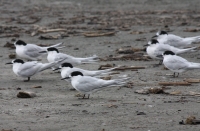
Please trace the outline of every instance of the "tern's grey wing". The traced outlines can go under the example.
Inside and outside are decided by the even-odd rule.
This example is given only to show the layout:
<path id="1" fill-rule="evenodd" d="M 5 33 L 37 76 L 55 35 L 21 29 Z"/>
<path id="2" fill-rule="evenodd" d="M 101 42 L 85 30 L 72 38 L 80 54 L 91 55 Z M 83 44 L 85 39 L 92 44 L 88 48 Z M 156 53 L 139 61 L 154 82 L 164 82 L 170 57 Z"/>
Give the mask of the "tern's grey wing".
<path id="1" fill-rule="evenodd" d="M 28 44 L 27 43 L 25 54 L 31 57 L 38 57 L 42 55 L 43 54 L 39 52 L 44 51 L 45 51 L 45 49 L 36 45 Z"/>
<path id="2" fill-rule="evenodd" d="M 89 92 L 94 91 L 92 90 L 97 90 L 108 85 L 103 84 L 105 83 L 105 80 L 100 79 L 92 77 L 84 76 L 83 78 L 79 79 L 78 83 L 75 85 L 77 89 L 78 90 L 86 93 Z"/>
<path id="3" fill-rule="evenodd" d="M 165 64 L 166 67 L 172 70 L 179 70 L 188 68 L 189 64 L 189 62 L 185 59 L 182 58 L 178 56 L 175 56 L 171 59 L 167 59 L 169 60 L 164 62 L 168 64 Z"/>
<path id="4" fill-rule="evenodd" d="M 168 37 L 168 42 L 176 44 L 174 43 L 178 43 L 182 41 L 182 38 L 178 36 L 171 34 L 169 34 Z"/>
<path id="5" fill-rule="evenodd" d="M 26 76 L 26 77 L 34 75 L 36 73 L 37 73 L 38 70 L 37 65 L 38 64 L 37 61 L 32 61 L 34 62 L 27 62 L 21 65 L 19 69 L 18 74 L 22 76 Z"/>

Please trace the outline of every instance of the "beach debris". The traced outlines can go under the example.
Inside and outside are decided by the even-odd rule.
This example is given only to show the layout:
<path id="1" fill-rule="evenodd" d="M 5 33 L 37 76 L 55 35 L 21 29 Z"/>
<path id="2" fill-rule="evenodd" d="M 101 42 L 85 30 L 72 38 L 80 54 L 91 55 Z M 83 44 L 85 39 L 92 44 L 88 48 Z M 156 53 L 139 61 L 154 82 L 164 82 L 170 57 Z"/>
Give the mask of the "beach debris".
<path id="1" fill-rule="evenodd" d="M 190 117 L 186 118 L 185 123 L 182 119 L 181 123 L 180 121 L 179 124 L 184 125 L 195 125 L 200 124 L 200 120 L 197 120 L 195 116 L 188 116 Z"/>
<path id="2" fill-rule="evenodd" d="M 16 54 L 9 54 L 9 58 L 12 59 L 16 58 Z"/>
<path id="3" fill-rule="evenodd" d="M 164 86 L 188 86 L 192 84 L 187 82 L 182 81 L 178 81 L 176 82 L 160 82 L 157 84 Z"/>
<path id="4" fill-rule="evenodd" d="M 17 95 L 18 98 L 31 98 L 36 97 L 36 94 L 34 92 L 28 91 L 20 91 Z"/>
<path id="5" fill-rule="evenodd" d="M 56 34 L 58 35 L 41 35 L 39 38 L 39 39 L 44 40 L 51 40 L 58 39 L 62 39 L 64 37 L 60 34 Z"/>
<path id="6" fill-rule="evenodd" d="M 3 129 L 0 131 L 12 131 L 14 130 L 8 129 Z"/>
<path id="7" fill-rule="evenodd" d="M 112 68 L 116 65 L 114 64 L 107 64 L 103 65 L 100 65 L 98 69 L 98 70 L 102 70 Z"/>
<path id="8" fill-rule="evenodd" d="M 144 53 L 140 52 L 137 53 L 131 54 L 122 54 L 114 56 L 113 55 L 109 56 L 107 56 L 104 58 L 100 58 L 100 60 L 105 61 L 119 61 L 117 60 L 123 61 L 128 60 L 143 61 L 148 61 L 152 59 L 147 55 L 144 55 Z"/>
<path id="9" fill-rule="evenodd" d="M 200 79 L 184 79 L 185 82 L 192 83 L 200 83 Z"/>
<path id="10" fill-rule="evenodd" d="M 116 32 L 105 32 L 99 31 L 97 32 L 90 32 L 84 33 L 82 34 L 86 37 L 94 37 L 107 36 L 112 36 L 116 34 Z"/>
<path id="11" fill-rule="evenodd" d="M 106 80 L 111 80 L 111 76 L 107 76 L 103 77 L 100 77 L 101 79 Z"/>
<path id="12" fill-rule="evenodd" d="M 199 32 L 200 30 L 200 29 L 195 29 L 197 28 L 193 29 L 190 29 L 186 28 L 186 29 L 182 31 L 187 32 Z"/>
<path id="13" fill-rule="evenodd" d="M 31 88 L 42 88 L 42 86 L 34 86 Z"/>
<path id="14" fill-rule="evenodd" d="M 19 18 L 17 19 L 17 23 L 22 24 L 33 24 L 39 22 L 41 19 L 41 17 L 31 16 L 29 17 Z"/>
<path id="15" fill-rule="evenodd" d="M 143 51 L 144 51 L 144 49 L 131 47 L 126 47 L 122 48 L 116 49 L 116 52 L 119 54 L 132 54 L 136 52 Z"/>
<path id="16" fill-rule="evenodd" d="M 5 35 L 0 35 L 0 38 L 9 37 L 20 37 L 20 35 L 18 34 L 3 34 Z"/>
<path id="17" fill-rule="evenodd" d="M 180 91 L 173 91 L 168 94 L 173 95 L 179 95 L 183 93 Z"/>
<path id="18" fill-rule="evenodd" d="M 189 91 L 189 94 L 195 96 L 200 96 L 200 92 L 197 92 Z"/>
<path id="19" fill-rule="evenodd" d="M 136 93 L 141 94 L 169 94 L 163 90 L 167 89 L 166 88 L 160 87 L 145 87 L 145 88 L 133 91 Z"/>
<path id="20" fill-rule="evenodd" d="M 7 43 L 3 46 L 6 47 L 7 47 L 11 49 L 15 49 L 16 48 L 14 44 L 10 42 L 5 42 Z"/>
<path id="21" fill-rule="evenodd" d="M 140 34 L 147 33 L 146 31 L 131 31 L 130 34 L 136 35 Z"/>
<path id="22" fill-rule="evenodd" d="M 113 108 L 111 107 L 117 108 L 119 106 L 112 104 L 108 104 L 107 107 L 109 108 Z"/>
<path id="23" fill-rule="evenodd" d="M 142 112 L 136 111 L 136 114 L 139 115 L 146 115 L 146 113 Z"/>

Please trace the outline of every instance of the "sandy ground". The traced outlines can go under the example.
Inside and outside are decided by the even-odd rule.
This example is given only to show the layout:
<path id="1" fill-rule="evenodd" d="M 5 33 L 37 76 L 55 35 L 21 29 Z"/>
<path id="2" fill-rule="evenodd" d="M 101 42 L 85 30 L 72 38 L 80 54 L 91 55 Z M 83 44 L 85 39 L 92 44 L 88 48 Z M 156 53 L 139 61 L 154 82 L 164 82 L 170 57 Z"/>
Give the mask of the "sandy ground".
<path id="1" fill-rule="evenodd" d="M 126 46 L 131 46 L 137 48 L 142 48 L 153 35 L 159 30 L 164 28 L 174 34 L 182 36 L 194 36 L 199 35 L 200 24 L 199 23 L 200 17 L 199 0 L 194 0 L 190 1 L 186 0 L 170 0 L 166 1 L 162 0 L 97 0 L 75 0 L 71 1 L 61 0 L 34 0 L 34 2 L 30 0 L 13 1 L 11 0 L 0 0 L 1 45 L 0 52 L 1 59 L 0 82 L 0 130 L 5 129 L 15 131 L 29 131 L 42 130 L 51 131 L 127 131 L 131 130 L 146 131 L 159 131 L 163 130 L 176 131 L 181 130 L 200 131 L 200 125 L 180 125 L 179 122 L 192 115 L 200 119 L 199 111 L 200 109 L 200 97 L 194 96 L 155 94 L 143 95 L 134 93 L 135 90 L 145 87 L 161 87 L 157 84 L 161 81 L 181 81 L 187 78 L 199 78 L 199 70 L 191 71 L 182 74 L 177 78 L 172 78 L 166 75 L 172 73 L 168 70 L 163 70 L 163 66 L 155 67 L 152 65 L 159 62 L 154 60 L 146 61 L 123 60 L 117 61 L 101 61 L 97 64 L 83 65 L 79 66 L 85 69 L 94 70 L 98 69 L 99 65 L 110 63 L 111 64 L 133 66 L 144 66 L 147 68 L 136 71 L 122 71 L 120 75 L 126 74 L 132 77 L 134 84 L 132 88 L 122 87 L 112 87 L 92 94 L 89 100 L 78 99 L 75 95 L 78 91 L 70 91 L 71 84 L 64 81 L 60 80 L 60 74 L 54 73 L 50 70 L 45 71 L 31 78 L 31 81 L 27 83 L 23 82 L 23 78 L 17 77 L 12 71 L 12 67 L 4 64 L 11 61 L 7 55 L 15 52 L 15 50 L 3 47 L 7 42 L 11 42 L 12 38 L 21 39 L 29 43 L 44 44 L 54 44 L 60 42 L 64 42 L 66 47 L 61 51 L 74 56 L 85 57 L 95 54 L 102 58 L 111 55 L 116 55 L 116 49 Z M 30 35 L 37 30 L 36 25 L 53 29 L 58 28 L 62 28 L 67 30 L 68 37 L 63 36 L 59 39 L 51 40 L 42 40 L 38 38 L 43 35 L 56 35 L 64 32 L 44 33 L 37 33 L 33 36 Z M 186 94 L 190 91 L 196 92 L 200 92 L 200 83 L 194 83 L 190 86 L 171 86 L 167 92 L 178 91 Z M 114 36 L 92 37 L 85 37 L 82 33 L 94 31 L 98 31 L 101 29 L 104 31 L 112 31 L 116 32 Z M 18 89 L 32 91 L 36 93 L 37 97 L 27 99 L 17 98 Z M 200 62 L 199 57 L 199 51 L 181 55 L 187 59 L 194 62 Z M 18 34 L 19 38 L 4 36 L 9 34 Z M 196 29 L 196 32 L 187 32 L 188 29 Z M 146 115 L 136 115 L 143 111 Z M 33 86 L 42 86 L 42 88 L 33 88 Z M 45 56 L 42 62 L 47 61 Z M 195 46 L 200 46 L 196 43 Z M 140 52 L 145 55 L 145 52 Z"/>

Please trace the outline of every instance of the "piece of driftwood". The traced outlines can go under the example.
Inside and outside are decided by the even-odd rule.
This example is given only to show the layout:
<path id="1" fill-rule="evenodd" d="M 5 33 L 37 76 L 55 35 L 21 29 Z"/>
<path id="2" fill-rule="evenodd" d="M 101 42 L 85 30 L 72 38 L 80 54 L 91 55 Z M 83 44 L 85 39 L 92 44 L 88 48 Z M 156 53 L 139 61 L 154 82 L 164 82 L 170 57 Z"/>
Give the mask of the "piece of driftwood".
<path id="1" fill-rule="evenodd" d="M 120 48 L 115 51 L 119 54 L 132 54 L 139 51 L 144 51 L 144 49 L 137 48 L 131 47 L 128 47 L 124 48 Z"/>
<path id="2" fill-rule="evenodd" d="M 34 92 L 28 91 L 20 91 L 17 95 L 18 98 L 31 98 L 36 97 L 36 94 Z"/>
<path id="3" fill-rule="evenodd" d="M 0 38 L 9 37 L 20 37 L 20 35 L 18 34 L 6 34 L 4 35 L 0 35 Z"/>
<path id="4" fill-rule="evenodd" d="M 200 79 L 186 79 L 183 81 L 190 83 L 200 83 Z"/>
<path id="5" fill-rule="evenodd" d="M 94 37 L 107 36 L 112 36 L 116 34 L 116 32 L 89 32 L 82 34 L 86 37 Z"/>
<path id="6" fill-rule="evenodd" d="M 159 82 L 159 85 L 166 86 L 188 86 L 192 84 L 187 82 L 181 81 L 179 82 Z"/>
<path id="7" fill-rule="evenodd" d="M 65 29 L 57 28 L 59 29 L 39 29 L 38 32 L 40 33 L 44 33 L 55 32 L 59 32 L 68 31 Z"/>

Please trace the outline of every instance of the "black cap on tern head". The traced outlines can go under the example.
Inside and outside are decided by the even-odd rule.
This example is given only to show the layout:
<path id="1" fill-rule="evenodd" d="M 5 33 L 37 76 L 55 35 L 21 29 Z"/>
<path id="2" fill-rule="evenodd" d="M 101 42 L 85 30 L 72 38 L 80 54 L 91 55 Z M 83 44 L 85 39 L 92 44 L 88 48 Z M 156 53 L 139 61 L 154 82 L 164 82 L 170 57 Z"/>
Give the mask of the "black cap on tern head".
<path id="1" fill-rule="evenodd" d="M 60 67 L 68 67 L 73 68 L 72 64 L 68 63 L 64 63 L 60 65 L 62 66 Z"/>
<path id="2" fill-rule="evenodd" d="M 165 31 L 161 31 L 160 30 L 159 35 L 167 35 L 169 34 Z"/>
<path id="3" fill-rule="evenodd" d="M 165 55 L 175 55 L 175 53 L 171 51 L 166 51 L 162 54 Z"/>
<path id="4" fill-rule="evenodd" d="M 55 52 L 59 53 L 58 49 L 54 47 L 49 47 L 51 48 L 47 48 L 47 51 L 57 51 Z"/>
<path id="5" fill-rule="evenodd" d="M 80 75 L 83 76 L 83 74 L 79 71 L 75 71 L 71 73 L 71 77 Z"/>
<path id="6" fill-rule="evenodd" d="M 16 59 L 12 61 L 14 62 L 12 63 L 22 63 L 23 65 L 24 61 L 20 59 Z"/>
<path id="7" fill-rule="evenodd" d="M 17 40 L 15 43 L 15 45 L 24 45 L 24 46 L 28 44 L 26 43 L 25 42 L 21 40 Z"/>
<path id="8" fill-rule="evenodd" d="M 152 39 L 151 42 L 151 44 L 155 44 L 159 43 L 156 39 Z"/>

